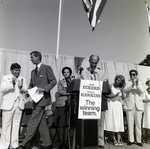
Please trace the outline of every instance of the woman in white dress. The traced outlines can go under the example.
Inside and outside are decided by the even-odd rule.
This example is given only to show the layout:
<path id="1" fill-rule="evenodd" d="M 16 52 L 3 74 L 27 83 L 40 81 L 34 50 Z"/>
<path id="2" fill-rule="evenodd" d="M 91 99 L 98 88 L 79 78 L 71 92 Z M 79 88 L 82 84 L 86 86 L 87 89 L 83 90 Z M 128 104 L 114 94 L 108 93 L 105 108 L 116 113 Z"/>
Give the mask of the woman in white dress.
<path id="1" fill-rule="evenodd" d="M 146 131 L 146 141 L 150 141 L 150 137 L 148 140 L 148 135 L 150 132 L 150 78 L 148 78 L 146 82 L 146 84 L 148 87 L 145 91 L 145 99 L 143 101 L 145 104 L 144 112 L 143 123 L 143 128 L 147 129 L 146 130 L 145 133 Z"/>
<path id="2" fill-rule="evenodd" d="M 123 89 L 125 85 L 125 80 L 124 76 L 120 75 L 117 75 L 114 80 L 114 82 L 111 86 L 111 93 L 112 94 L 108 95 L 108 110 L 106 111 L 105 120 L 104 130 L 112 132 L 113 136 L 114 144 L 116 146 L 123 146 L 123 144 L 121 142 L 121 132 L 124 132 L 123 112 L 122 103 L 122 99 L 124 99 L 124 96 Z M 115 135 L 117 134 L 117 140 L 115 136 Z"/>

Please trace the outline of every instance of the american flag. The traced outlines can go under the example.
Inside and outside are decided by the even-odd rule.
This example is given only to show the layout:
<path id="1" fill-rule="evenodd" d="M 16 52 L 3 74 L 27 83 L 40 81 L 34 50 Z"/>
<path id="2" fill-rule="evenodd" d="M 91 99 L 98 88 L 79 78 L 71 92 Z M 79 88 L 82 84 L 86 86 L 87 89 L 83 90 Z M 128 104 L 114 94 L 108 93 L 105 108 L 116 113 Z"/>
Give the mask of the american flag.
<path id="1" fill-rule="evenodd" d="M 82 0 L 84 9 L 87 14 L 90 24 L 92 27 L 92 31 L 94 30 L 98 22 L 100 22 L 100 21 L 99 19 L 105 5 L 107 1 L 108 0 Z"/>
<path id="2" fill-rule="evenodd" d="M 148 19 L 149 31 L 150 33 L 150 8 L 146 2 L 145 1 L 146 10 Z"/>

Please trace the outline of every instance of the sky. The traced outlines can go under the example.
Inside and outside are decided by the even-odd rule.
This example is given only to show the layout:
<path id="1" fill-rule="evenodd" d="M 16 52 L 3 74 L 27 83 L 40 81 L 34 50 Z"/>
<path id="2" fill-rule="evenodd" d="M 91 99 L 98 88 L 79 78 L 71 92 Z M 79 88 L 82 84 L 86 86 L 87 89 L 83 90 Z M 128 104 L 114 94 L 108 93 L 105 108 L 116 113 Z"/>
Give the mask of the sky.
<path id="1" fill-rule="evenodd" d="M 56 54 L 57 45 L 59 45 L 59 55 L 75 56 L 80 57 L 88 57 L 92 54 L 98 54 L 102 60 L 119 62 L 137 64 L 143 60 L 149 52 L 150 46 L 150 38 L 148 28 L 148 21 L 145 6 L 145 0 L 108 0 L 102 13 L 100 19 L 101 22 L 97 25 L 93 33 L 86 14 L 84 11 L 81 0 L 62 0 L 61 22 L 60 29 L 60 33 L 59 44 L 57 39 L 58 31 L 59 0 L 4 0 L 0 5 L 0 48 L 12 49 L 26 51 L 38 50 L 44 53 Z M 148 5 L 150 6 L 150 0 L 147 0 Z"/>

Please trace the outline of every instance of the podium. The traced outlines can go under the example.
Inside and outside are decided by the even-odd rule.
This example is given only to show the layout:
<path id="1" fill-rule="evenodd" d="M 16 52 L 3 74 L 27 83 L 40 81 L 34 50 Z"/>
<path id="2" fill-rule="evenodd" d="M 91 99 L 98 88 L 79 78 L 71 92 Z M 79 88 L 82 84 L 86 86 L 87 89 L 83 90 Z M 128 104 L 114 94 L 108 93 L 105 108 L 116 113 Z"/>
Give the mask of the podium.
<path id="1" fill-rule="evenodd" d="M 75 128 L 75 134 L 74 139 L 73 137 L 75 143 L 74 144 L 73 149 L 98 149 L 98 120 L 88 120 L 78 119 L 78 112 L 79 102 L 80 84 L 81 79 L 74 79 L 71 83 L 67 90 L 67 92 L 72 94 L 73 96 L 75 108 L 75 112 L 73 116 L 75 118 L 71 120 L 73 121 Z M 107 93 L 109 92 L 108 81 L 105 82 L 104 80 L 103 85 L 102 93 Z"/>

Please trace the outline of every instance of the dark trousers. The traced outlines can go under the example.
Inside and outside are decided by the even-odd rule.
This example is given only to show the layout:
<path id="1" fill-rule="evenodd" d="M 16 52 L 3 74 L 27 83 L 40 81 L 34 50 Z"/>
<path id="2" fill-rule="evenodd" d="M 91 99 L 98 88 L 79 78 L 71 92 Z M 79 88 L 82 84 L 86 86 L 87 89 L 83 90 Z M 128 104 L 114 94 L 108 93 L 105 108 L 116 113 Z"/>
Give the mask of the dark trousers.
<path id="1" fill-rule="evenodd" d="M 32 140 L 33 136 L 34 138 L 36 133 L 38 130 L 42 139 L 42 141 L 44 145 L 44 146 L 48 146 L 52 144 L 51 137 L 50 139 L 50 134 L 46 119 L 44 112 L 45 111 L 45 107 L 42 107 L 36 106 L 34 110 L 33 111 L 28 123 L 26 136 L 22 143 L 23 144 L 21 145 L 26 147 L 30 144 L 30 140 Z"/>

